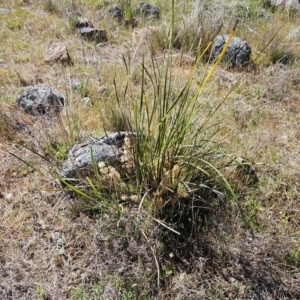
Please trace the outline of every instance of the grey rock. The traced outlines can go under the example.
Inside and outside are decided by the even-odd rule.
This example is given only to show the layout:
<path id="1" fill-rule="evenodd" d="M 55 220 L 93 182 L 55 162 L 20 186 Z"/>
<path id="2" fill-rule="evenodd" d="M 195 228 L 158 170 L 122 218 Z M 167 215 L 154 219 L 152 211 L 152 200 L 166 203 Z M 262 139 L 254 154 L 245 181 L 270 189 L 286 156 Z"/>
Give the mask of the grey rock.
<path id="1" fill-rule="evenodd" d="M 229 67 L 234 68 L 239 68 L 247 66 L 250 60 L 251 52 L 251 48 L 248 43 L 244 41 L 237 37 L 233 37 L 227 50 L 222 60 L 227 62 Z M 229 37 L 228 35 L 222 36 L 224 35 L 218 35 L 214 40 L 212 47 L 212 57 L 216 60 L 219 56 L 223 49 L 223 48 L 227 41 Z"/>
<path id="2" fill-rule="evenodd" d="M 81 27 L 83 28 L 79 28 L 78 31 L 85 41 L 92 41 L 97 43 L 106 42 L 107 42 L 107 32 L 104 30 L 100 30 L 89 27 Z"/>
<path id="3" fill-rule="evenodd" d="M 137 11 L 147 17 L 154 18 L 159 18 L 160 16 L 160 10 L 155 6 L 151 4 L 144 2 L 142 2 L 138 5 L 137 10 Z"/>
<path id="4" fill-rule="evenodd" d="M 114 6 L 110 8 L 108 12 L 108 16 L 111 18 L 117 19 L 120 23 L 123 20 L 124 16 L 124 12 L 119 7 L 115 6 Z"/>
<path id="5" fill-rule="evenodd" d="M 0 8 L 0 15 L 3 15 L 11 13 L 11 10 L 10 9 Z"/>
<path id="6" fill-rule="evenodd" d="M 38 115 L 43 115 L 51 113 L 56 113 L 60 112 L 65 103 L 65 99 L 63 95 L 56 90 L 50 87 L 45 86 L 43 87 L 34 87 L 30 89 L 25 91 L 17 100 L 17 105 L 21 107 L 26 113 L 37 116 Z"/>
<path id="7" fill-rule="evenodd" d="M 68 156 L 67 160 L 63 164 L 62 171 L 60 175 L 64 180 L 75 178 L 90 176 L 92 176 L 94 172 L 93 169 L 93 161 L 96 165 L 100 162 L 105 162 L 111 165 L 118 164 L 119 160 L 123 153 L 124 138 L 129 135 L 127 132 L 115 132 L 98 138 L 94 138 L 86 142 L 79 144 L 75 144 L 68 152 Z"/>

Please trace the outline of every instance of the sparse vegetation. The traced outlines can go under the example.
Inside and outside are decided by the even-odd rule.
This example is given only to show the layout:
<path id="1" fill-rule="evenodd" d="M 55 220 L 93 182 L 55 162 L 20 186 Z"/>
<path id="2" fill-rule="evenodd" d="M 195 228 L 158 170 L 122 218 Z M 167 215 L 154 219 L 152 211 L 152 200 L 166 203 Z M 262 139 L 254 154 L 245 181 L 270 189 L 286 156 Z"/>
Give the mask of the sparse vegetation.
<path id="1" fill-rule="evenodd" d="M 299 40 L 292 33 L 300 16 L 300 12 L 272 7 L 265 0 L 219 1 L 153 1 L 160 11 L 152 18 L 136 10 L 140 1 L 51 0 L 23 1 L 5 0 L 0 7 L 10 11 L 0 11 L 0 180 L 0 260 L 2 268 L 0 274 L 0 299 L 7 299 L 256 299 L 300 299 L 299 170 L 299 131 L 300 101 Z M 124 142 L 122 159 L 115 165 L 93 161 L 93 176 L 70 181 L 60 178 L 62 165 L 71 146 L 113 131 L 127 131 L 129 135 Z M 59 116 L 30 116 L 16 106 L 16 99 L 27 86 L 49 85 L 66 96 L 66 104 Z M 219 34 L 230 34 L 238 17 L 239 21 L 234 34 L 248 42 L 252 49 L 251 64 L 244 70 L 228 69 L 222 61 L 212 62 L 209 43 Z M 98 29 L 107 30 L 108 42 L 98 44 L 83 40 L 77 32 L 77 21 L 85 17 Z M 58 42 L 65 43 L 73 63 L 46 62 L 45 56 L 49 43 Z M 123 17 L 111 19 L 107 13 L 114 4 L 124 11 Z"/>
<path id="2" fill-rule="evenodd" d="M 36 292 L 39 298 L 39 299 L 44 300 L 45 300 L 49 299 L 47 291 L 43 288 L 43 287 L 39 286 L 36 288 Z"/>

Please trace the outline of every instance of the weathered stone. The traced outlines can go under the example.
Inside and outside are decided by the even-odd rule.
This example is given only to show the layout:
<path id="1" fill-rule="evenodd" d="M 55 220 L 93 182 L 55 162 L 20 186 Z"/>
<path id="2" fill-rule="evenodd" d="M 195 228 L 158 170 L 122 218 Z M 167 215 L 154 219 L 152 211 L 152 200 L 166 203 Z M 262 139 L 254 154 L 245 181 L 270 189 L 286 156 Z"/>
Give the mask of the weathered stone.
<path id="1" fill-rule="evenodd" d="M 0 8 L 0 15 L 3 15 L 11 13 L 11 10 L 10 9 Z"/>
<path id="2" fill-rule="evenodd" d="M 119 7 L 115 6 L 114 6 L 110 8 L 108 12 L 108 16 L 111 18 L 117 19 L 120 23 L 123 20 L 124 16 L 124 12 Z"/>
<path id="3" fill-rule="evenodd" d="M 100 30 L 88 27 L 83 27 L 78 29 L 79 32 L 83 38 L 84 39 L 87 41 L 92 41 L 97 43 L 106 42 L 107 42 L 107 32 L 104 30 Z"/>
<path id="4" fill-rule="evenodd" d="M 17 100 L 17 105 L 21 107 L 27 113 L 33 115 L 43 115 L 51 113 L 56 113 L 60 112 L 65 103 L 65 99 L 63 95 L 53 88 L 44 86 L 45 87 L 34 87 L 24 92 Z"/>
<path id="5" fill-rule="evenodd" d="M 120 160 L 120 158 L 124 152 L 123 145 L 124 147 L 124 139 L 130 135 L 126 132 L 115 132 L 101 137 L 92 139 L 84 143 L 74 145 L 69 151 L 67 160 L 64 162 L 60 176 L 64 179 L 79 178 L 79 177 L 92 176 L 94 173 L 94 167 L 100 162 L 105 162 L 111 165 L 117 164 Z"/>
<path id="6" fill-rule="evenodd" d="M 154 18 L 159 18 L 160 16 L 160 10 L 155 6 L 151 4 L 144 2 L 142 2 L 138 5 L 137 10 L 137 11 L 147 17 Z"/>
<path id="7" fill-rule="evenodd" d="M 234 68 L 239 68 L 247 66 L 250 60 L 251 52 L 251 48 L 248 44 L 248 43 L 244 41 L 237 37 L 233 37 L 227 50 L 222 60 L 227 62 L 229 67 Z M 212 47 L 212 57 L 216 60 L 219 56 L 223 49 L 223 48 L 227 41 L 229 37 L 228 35 L 222 36 L 224 35 L 218 35 L 214 40 Z"/>
<path id="8" fill-rule="evenodd" d="M 55 42 L 57 43 L 51 43 L 46 50 L 45 61 L 49 63 L 52 62 L 59 62 L 65 65 L 71 65 L 73 64 L 70 56 L 68 52 L 67 48 L 65 44 L 60 42 Z"/>

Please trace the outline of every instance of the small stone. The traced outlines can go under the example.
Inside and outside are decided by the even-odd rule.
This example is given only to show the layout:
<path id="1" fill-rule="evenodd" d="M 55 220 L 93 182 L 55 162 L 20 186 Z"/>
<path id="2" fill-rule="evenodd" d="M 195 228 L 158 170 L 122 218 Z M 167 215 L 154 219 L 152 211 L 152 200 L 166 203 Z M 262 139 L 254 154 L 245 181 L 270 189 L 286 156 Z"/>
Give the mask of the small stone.
<path id="1" fill-rule="evenodd" d="M 0 8 L 0 15 L 3 15 L 11 13 L 11 10 L 10 9 Z"/>
<path id="2" fill-rule="evenodd" d="M 21 107 L 26 113 L 37 116 L 38 115 L 44 115 L 50 113 L 59 113 L 64 105 L 65 103 L 65 99 L 63 95 L 56 90 L 50 87 L 45 86 L 43 87 L 33 87 L 30 89 L 25 91 L 17 100 L 17 105 Z"/>
<path id="3" fill-rule="evenodd" d="M 79 28 L 78 31 L 85 41 L 92 41 L 97 43 L 106 42 L 107 42 L 107 32 L 104 30 L 100 30 L 89 27 L 81 27 L 83 28 Z"/>
<path id="4" fill-rule="evenodd" d="M 57 43 L 51 43 L 48 47 L 47 52 L 46 50 L 45 60 L 47 63 L 54 62 L 59 62 L 65 65 L 71 65 L 73 64 L 70 56 L 68 52 L 67 48 L 65 44 L 60 42 L 55 42 Z"/>
<path id="5" fill-rule="evenodd" d="M 227 50 L 222 60 L 227 62 L 230 68 L 241 68 L 246 66 L 249 64 L 251 53 L 251 48 L 248 43 L 244 41 L 237 37 L 233 37 Z M 224 35 L 218 35 L 214 40 L 212 47 L 212 56 L 216 61 L 223 49 L 229 37 L 228 35 L 222 36 Z"/>
<path id="6" fill-rule="evenodd" d="M 108 16 L 111 18 L 116 19 L 120 22 L 122 21 L 124 17 L 124 13 L 123 10 L 116 6 L 114 6 L 110 8 L 108 12 Z"/>
<path id="7" fill-rule="evenodd" d="M 10 200 L 12 197 L 13 196 L 12 193 L 9 193 L 5 195 L 5 199 L 8 200 Z"/>
<path id="8" fill-rule="evenodd" d="M 155 6 L 149 3 L 143 2 L 142 2 L 138 5 L 137 10 L 138 12 L 142 14 L 146 17 L 153 18 L 159 18 L 160 16 L 160 10 Z"/>

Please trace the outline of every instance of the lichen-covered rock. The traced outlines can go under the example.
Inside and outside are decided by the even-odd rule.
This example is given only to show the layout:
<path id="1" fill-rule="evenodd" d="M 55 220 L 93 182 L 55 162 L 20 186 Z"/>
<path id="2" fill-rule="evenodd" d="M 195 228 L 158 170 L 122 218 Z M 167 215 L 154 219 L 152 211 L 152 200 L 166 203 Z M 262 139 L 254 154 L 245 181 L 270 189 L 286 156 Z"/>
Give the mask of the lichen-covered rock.
<path id="1" fill-rule="evenodd" d="M 237 37 L 233 37 L 227 50 L 222 60 L 227 62 L 229 67 L 234 68 L 239 68 L 247 66 L 250 60 L 251 52 L 251 48 L 248 43 L 244 41 Z M 223 49 L 223 48 L 227 41 L 229 37 L 228 35 L 218 35 L 214 40 L 212 47 L 212 57 L 216 60 L 219 56 Z"/>
<path id="2" fill-rule="evenodd" d="M 80 178 L 94 174 L 94 168 L 100 162 L 105 162 L 111 165 L 118 164 L 116 163 L 120 162 L 121 157 L 124 153 L 124 142 L 125 138 L 132 134 L 125 132 L 115 132 L 99 138 L 94 138 L 86 142 L 79 144 L 74 145 L 69 151 L 67 160 L 64 163 L 62 168 L 61 177 L 66 180 L 73 178 Z"/>
<path id="3" fill-rule="evenodd" d="M 159 18 L 160 16 L 160 10 L 155 6 L 151 4 L 144 2 L 142 2 L 138 5 L 137 10 L 137 11 L 147 17 L 154 18 Z"/>
<path id="4" fill-rule="evenodd" d="M 104 30 L 95 29 L 90 27 L 81 27 L 83 28 L 79 28 L 78 31 L 83 38 L 84 39 L 87 41 L 90 41 L 98 43 L 105 42 L 107 42 L 107 32 Z"/>
<path id="5" fill-rule="evenodd" d="M 114 6 L 110 8 L 108 12 L 108 16 L 111 18 L 116 19 L 120 22 L 122 21 L 124 17 L 124 13 L 123 10 L 116 6 Z"/>
<path id="6" fill-rule="evenodd" d="M 65 99 L 63 95 L 56 90 L 50 87 L 44 86 L 39 87 L 33 87 L 25 91 L 17 100 L 17 105 L 21 107 L 26 113 L 37 116 L 38 115 L 43 115 L 51 113 L 56 113 L 60 112 L 65 103 Z"/>

